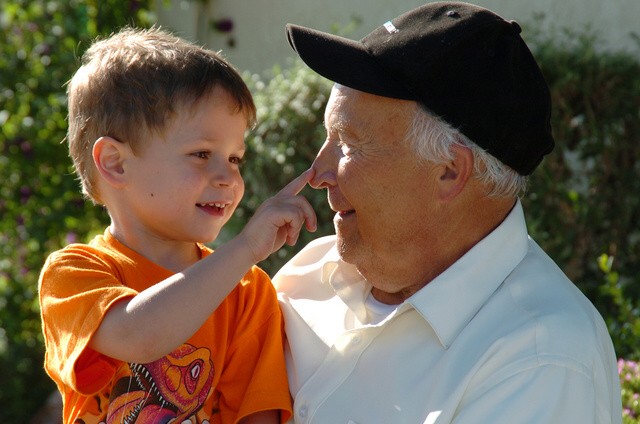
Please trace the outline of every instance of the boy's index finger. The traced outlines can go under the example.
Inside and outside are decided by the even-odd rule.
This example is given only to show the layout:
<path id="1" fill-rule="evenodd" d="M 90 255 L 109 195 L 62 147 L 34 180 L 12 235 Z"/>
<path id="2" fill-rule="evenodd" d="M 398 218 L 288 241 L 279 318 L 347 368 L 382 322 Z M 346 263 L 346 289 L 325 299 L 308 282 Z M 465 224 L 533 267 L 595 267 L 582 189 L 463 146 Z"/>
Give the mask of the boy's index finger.
<path id="1" fill-rule="evenodd" d="M 314 170 L 311 168 L 301 174 L 290 182 L 276 194 L 276 197 L 281 196 L 296 196 L 311 180 L 314 174 Z"/>

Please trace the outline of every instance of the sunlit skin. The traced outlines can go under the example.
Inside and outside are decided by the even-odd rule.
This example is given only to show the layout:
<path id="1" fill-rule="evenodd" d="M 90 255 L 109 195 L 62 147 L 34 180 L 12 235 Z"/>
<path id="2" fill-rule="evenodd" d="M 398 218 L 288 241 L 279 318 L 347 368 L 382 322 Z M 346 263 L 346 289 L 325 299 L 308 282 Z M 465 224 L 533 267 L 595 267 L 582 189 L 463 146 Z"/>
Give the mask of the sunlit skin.
<path id="1" fill-rule="evenodd" d="M 490 200 L 484 195 L 488 189 L 470 177 L 474 159 L 468 148 L 456 148 L 456 158 L 448 163 L 438 164 L 418 159 L 413 147 L 405 139 L 416 106 L 414 102 L 381 97 L 337 85 L 332 91 L 325 113 L 327 138 L 312 166 L 316 174 L 310 184 L 315 188 L 326 188 L 329 206 L 336 214 L 334 219 L 339 253 L 343 260 L 356 266 L 358 270 L 373 286 L 373 294 L 380 301 L 391 304 L 402 302 L 437 276 L 502 221 L 514 203 L 514 199 Z"/>
<path id="2" fill-rule="evenodd" d="M 134 153 L 128 144 L 120 143 L 114 155 L 119 154 L 119 165 L 127 176 L 117 194 L 118 202 L 110 202 L 109 210 L 112 220 L 110 230 L 119 241 L 156 262 L 176 271 L 182 270 L 199 259 L 194 243 L 214 241 L 222 227 L 232 215 L 244 193 L 244 184 L 240 172 L 240 166 L 245 150 L 244 135 L 248 124 L 243 114 L 233 109 L 234 105 L 225 91 L 216 87 L 213 92 L 199 101 L 193 108 L 179 108 L 177 115 L 161 135 L 150 131 L 149 138 L 140 151 Z"/>
<path id="3" fill-rule="evenodd" d="M 244 114 L 236 111 L 235 104 L 222 89 L 216 88 L 192 107 L 176 106 L 176 114 L 162 133 L 150 133 L 145 147 L 134 152 L 127 143 L 108 137 L 101 137 L 94 144 L 93 157 L 97 172 L 98 189 L 112 219 L 110 231 L 122 243 L 175 274 L 129 298 L 125 298 L 112 305 L 90 341 L 90 348 L 107 356 L 129 363 L 150 363 L 171 352 L 192 336 L 252 266 L 287 244 L 294 245 L 302 227 L 315 232 L 316 218 L 311 205 L 299 193 L 314 175 L 311 169 L 294 179 L 274 196 L 262 203 L 240 233 L 227 242 L 218 246 L 215 253 L 201 259 L 196 243 L 213 240 L 230 217 L 241 199 L 244 188 L 239 165 L 245 151 L 244 138 L 247 124 Z"/>
<path id="4" fill-rule="evenodd" d="M 253 264 L 262 260 L 286 243 L 294 244 L 302 227 L 315 232 L 316 218 L 310 204 L 298 194 L 313 175 L 312 171 L 305 172 L 260 206 L 240 234 L 218 248 L 215 253 L 201 260 L 196 243 L 214 240 L 241 200 L 245 188 L 239 168 L 245 152 L 244 136 L 248 120 L 222 88 L 215 88 L 191 107 L 181 106 L 163 131 L 149 133 L 144 147 L 134 152 L 128 143 L 102 136 L 94 144 L 93 157 L 99 177 L 98 188 L 111 217 L 110 232 L 122 243 L 158 264 L 177 273 L 144 290 L 132 298 L 125 298 L 112 305 L 89 343 L 90 348 L 105 355 L 125 362 L 142 363 L 152 362 L 174 350 L 195 333 Z M 244 424 L 271 424 L 279 422 L 279 410 L 267 410 L 248 415 L 239 421 Z"/>

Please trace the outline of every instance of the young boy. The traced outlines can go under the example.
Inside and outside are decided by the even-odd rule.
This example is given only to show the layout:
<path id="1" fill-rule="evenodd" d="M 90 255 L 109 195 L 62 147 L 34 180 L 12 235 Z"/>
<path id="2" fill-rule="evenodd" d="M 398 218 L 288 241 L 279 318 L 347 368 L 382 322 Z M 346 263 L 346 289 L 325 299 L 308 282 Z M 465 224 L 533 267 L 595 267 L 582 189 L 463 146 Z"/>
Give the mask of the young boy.
<path id="1" fill-rule="evenodd" d="M 290 419 L 291 407 L 284 362 L 281 316 L 275 293 L 266 274 L 253 265 L 287 243 L 293 245 L 302 226 L 314 232 L 316 224 L 313 209 L 298 193 L 311 178 L 307 171 L 262 205 L 240 234 L 213 252 L 201 243 L 213 241 L 240 201 L 245 187 L 239 169 L 245 151 L 244 133 L 256 117 L 252 97 L 238 73 L 219 56 L 162 31 L 126 29 L 92 45 L 83 57 L 83 64 L 69 83 L 69 149 L 85 195 L 108 210 L 112 223 L 88 244 L 72 244 L 50 255 L 42 271 L 39 286 L 46 349 L 45 368 L 64 396 L 64 423 L 273 423 Z"/>

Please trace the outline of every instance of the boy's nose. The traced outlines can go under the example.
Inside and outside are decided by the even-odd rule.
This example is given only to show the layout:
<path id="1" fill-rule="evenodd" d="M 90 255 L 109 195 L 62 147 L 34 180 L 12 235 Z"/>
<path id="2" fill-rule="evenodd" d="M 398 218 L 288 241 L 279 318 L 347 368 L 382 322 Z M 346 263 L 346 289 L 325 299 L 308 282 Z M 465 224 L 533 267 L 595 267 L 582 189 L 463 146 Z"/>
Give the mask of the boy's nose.
<path id="1" fill-rule="evenodd" d="M 316 189 L 328 188 L 332 186 L 336 185 L 336 173 L 337 165 L 340 159 L 341 151 L 337 143 L 327 140 L 321 148 L 316 157 L 311 167 L 315 171 L 313 177 L 309 183 L 310 186 Z"/>
<path id="2" fill-rule="evenodd" d="M 224 187 L 233 186 L 237 184 L 238 170 L 233 167 L 227 160 L 224 164 L 220 164 L 214 165 L 211 176 L 211 185 L 218 187 Z"/>

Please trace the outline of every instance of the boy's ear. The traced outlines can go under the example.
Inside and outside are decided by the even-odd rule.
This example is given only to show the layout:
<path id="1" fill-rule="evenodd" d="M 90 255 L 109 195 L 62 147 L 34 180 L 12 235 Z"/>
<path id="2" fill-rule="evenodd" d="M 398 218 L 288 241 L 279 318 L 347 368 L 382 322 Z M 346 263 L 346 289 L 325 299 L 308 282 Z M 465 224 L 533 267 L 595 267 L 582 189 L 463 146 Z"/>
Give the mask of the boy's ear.
<path id="1" fill-rule="evenodd" d="M 440 200 L 446 202 L 455 198 L 465 187 L 472 173 L 474 165 L 474 161 L 473 154 L 469 148 L 458 145 L 453 145 L 454 157 L 451 161 L 441 164 L 438 176 L 438 196 Z"/>
<path id="2" fill-rule="evenodd" d="M 109 184 L 117 188 L 123 187 L 126 183 L 125 174 L 123 163 L 126 156 L 126 145 L 112 137 L 104 136 L 97 139 L 94 144 L 92 152 L 93 160 L 97 170 L 103 179 Z"/>

